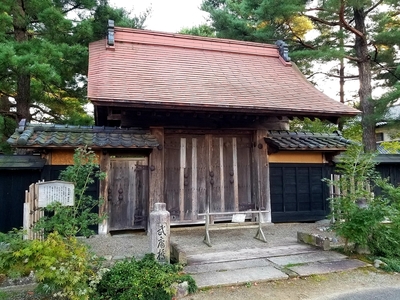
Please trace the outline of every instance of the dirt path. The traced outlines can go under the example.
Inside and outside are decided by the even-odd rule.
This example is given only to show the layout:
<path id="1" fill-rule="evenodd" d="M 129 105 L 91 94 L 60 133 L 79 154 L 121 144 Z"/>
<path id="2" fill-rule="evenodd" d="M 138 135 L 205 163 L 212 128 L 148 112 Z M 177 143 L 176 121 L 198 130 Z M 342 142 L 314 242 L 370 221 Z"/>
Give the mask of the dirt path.
<path id="1" fill-rule="evenodd" d="M 305 278 L 299 278 L 254 284 L 250 286 L 239 286 L 223 287 L 207 290 L 200 291 L 195 294 L 185 297 L 185 300 L 217 300 L 221 299 L 238 300 L 249 299 L 247 300 L 260 299 L 287 300 L 306 300 L 329 299 L 333 296 L 337 296 L 344 293 L 374 288 L 391 287 L 396 287 L 400 288 L 400 273 L 389 274 L 381 272 L 371 268 L 365 268 L 341 273 L 332 273 L 324 275 L 316 275 Z"/>

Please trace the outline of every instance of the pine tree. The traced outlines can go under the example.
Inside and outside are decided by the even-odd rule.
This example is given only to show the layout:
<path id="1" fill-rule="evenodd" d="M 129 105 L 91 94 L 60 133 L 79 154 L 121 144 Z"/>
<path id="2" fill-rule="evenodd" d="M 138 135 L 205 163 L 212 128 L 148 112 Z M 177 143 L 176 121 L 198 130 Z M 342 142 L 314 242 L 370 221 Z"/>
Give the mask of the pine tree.
<path id="1" fill-rule="evenodd" d="M 378 112 L 381 116 L 388 104 L 398 99 L 400 92 L 399 78 L 400 72 L 398 51 L 400 44 L 400 23 L 399 12 L 400 0 L 327 0 L 323 1 L 285 0 L 203 0 L 202 9 L 210 13 L 211 24 L 215 29 L 219 37 L 271 43 L 281 38 L 292 46 L 291 57 L 305 70 L 310 70 L 315 63 L 337 62 L 336 74 L 327 74 L 340 78 L 358 78 L 360 83 L 359 94 L 359 107 L 362 113 L 363 142 L 366 150 L 371 151 L 376 149 L 375 128 L 375 122 Z M 385 87 L 388 93 L 379 98 L 373 99 L 372 92 L 374 82 Z M 343 65 L 352 66 L 356 70 L 355 74 L 344 75 Z M 308 34 L 312 29 L 315 33 L 311 39 Z M 340 67 L 341 59 L 347 62 Z"/>
<path id="2" fill-rule="evenodd" d="M 142 27 L 149 11 L 134 17 L 130 17 L 129 13 L 122 9 L 111 8 L 106 0 L 1 0 L 0 5 L 0 83 L 0 112 L 3 116 L 12 114 L 17 121 L 22 119 L 57 123 L 73 122 L 86 124 L 93 122 L 92 118 L 88 117 L 84 110 L 83 105 L 87 103 L 86 94 L 86 82 L 88 58 L 88 46 L 89 42 L 103 38 L 106 32 L 107 18 L 115 19 L 116 24 L 128 27 Z"/>

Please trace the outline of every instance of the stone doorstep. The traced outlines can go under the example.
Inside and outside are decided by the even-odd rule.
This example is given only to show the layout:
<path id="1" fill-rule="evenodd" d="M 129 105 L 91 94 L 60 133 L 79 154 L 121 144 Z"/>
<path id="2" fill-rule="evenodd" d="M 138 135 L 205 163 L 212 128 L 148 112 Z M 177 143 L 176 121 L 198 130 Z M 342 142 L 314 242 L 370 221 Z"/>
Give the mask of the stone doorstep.
<path id="1" fill-rule="evenodd" d="M 236 251 L 226 251 L 214 252 L 198 254 L 190 255 L 186 255 L 187 265 L 201 264 L 205 264 L 222 262 L 244 260 L 263 258 L 267 258 L 279 256 L 293 255 L 297 254 L 314 253 L 320 251 L 308 245 L 300 244 L 293 244 L 291 245 L 261 248 L 256 248 L 240 249 Z"/>
<path id="2" fill-rule="evenodd" d="M 172 242 L 170 242 L 170 255 L 173 260 L 174 260 L 178 263 L 185 265 L 187 264 L 187 258 L 186 253 L 182 248 L 181 246 L 176 243 Z"/>

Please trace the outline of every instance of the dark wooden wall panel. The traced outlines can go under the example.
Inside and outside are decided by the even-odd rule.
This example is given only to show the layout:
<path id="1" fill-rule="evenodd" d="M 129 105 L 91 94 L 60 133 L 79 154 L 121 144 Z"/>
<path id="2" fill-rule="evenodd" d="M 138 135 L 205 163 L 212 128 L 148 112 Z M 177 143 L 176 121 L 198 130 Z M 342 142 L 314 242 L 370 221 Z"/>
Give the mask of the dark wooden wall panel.
<path id="1" fill-rule="evenodd" d="M 270 163 L 270 169 L 271 175 L 270 179 L 271 193 L 272 217 L 272 222 L 288 222 L 313 221 L 321 219 L 327 216 L 329 212 L 329 207 L 327 199 L 329 196 L 329 190 L 327 184 L 321 179 L 329 177 L 332 168 L 326 165 L 320 164 L 286 164 Z"/>
<path id="2" fill-rule="evenodd" d="M 25 201 L 25 190 L 28 190 L 30 184 L 35 183 L 41 178 L 41 170 L 0 170 L 0 232 L 7 232 L 15 228 L 21 228 L 23 225 L 23 204 Z"/>

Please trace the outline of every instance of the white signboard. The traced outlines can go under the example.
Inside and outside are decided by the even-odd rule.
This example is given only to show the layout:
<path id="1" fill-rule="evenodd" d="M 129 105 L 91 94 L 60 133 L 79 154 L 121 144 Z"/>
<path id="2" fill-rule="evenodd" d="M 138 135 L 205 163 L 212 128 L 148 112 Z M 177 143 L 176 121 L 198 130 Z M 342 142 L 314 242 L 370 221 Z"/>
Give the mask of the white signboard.
<path id="1" fill-rule="evenodd" d="M 245 220 L 246 214 L 233 214 L 232 217 L 232 222 L 235 223 L 240 223 L 245 222 Z"/>
<path id="2" fill-rule="evenodd" d="M 69 182 L 59 181 L 49 181 L 47 182 L 41 182 L 36 184 L 38 191 L 38 203 L 39 207 L 45 207 L 50 204 L 54 202 L 60 202 L 64 206 L 74 206 L 74 184 Z"/>

